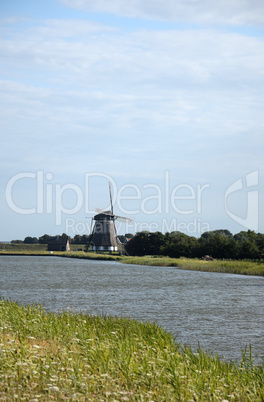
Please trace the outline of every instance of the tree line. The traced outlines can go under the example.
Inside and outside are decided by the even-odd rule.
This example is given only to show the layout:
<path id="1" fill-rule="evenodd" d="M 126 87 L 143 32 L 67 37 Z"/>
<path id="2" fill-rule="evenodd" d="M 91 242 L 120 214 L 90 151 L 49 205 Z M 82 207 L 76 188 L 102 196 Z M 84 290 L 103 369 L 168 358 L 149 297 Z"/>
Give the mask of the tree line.
<path id="1" fill-rule="evenodd" d="M 23 240 L 12 240 L 11 243 L 26 244 L 46 244 L 55 237 L 47 234 L 43 234 L 45 235 L 38 237 L 40 238 L 28 236 Z M 69 238 L 71 244 L 87 244 L 90 240 L 91 235 L 77 235 L 72 238 Z M 66 236 L 69 237 L 67 234 L 63 233 L 62 236 Z"/>
<path id="2" fill-rule="evenodd" d="M 40 238 L 28 236 L 23 240 L 12 240 L 11 243 L 20 244 L 46 244 L 55 236 L 51 236 L 47 234 L 43 234 L 45 235 L 38 237 Z M 89 235 L 76 235 L 72 238 L 67 235 L 67 234 L 63 233 L 62 236 L 65 236 L 69 237 L 69 240 L 71 244 L 83 245 L 87 245 L 90 242 L 91 238 L 91 234 Z M 118 237 L 121 243 L 125 243 L 127 238 L 129 238 L 133 237 L 133 234 L 129 233 L 124 235 L 119 235 Z"/>
<path id="3" fill-rule="evenodd" d="M 160 232 L 149 232 L 145 231 L 137 233 L 126 245 L 125 248 L 129 255 L 141 256 L 146 255 L 159 255 L 177 258 L 183 257 L 194 258 L 200 258 L 207 254 L 218 259 L 264 259 L 264 234 L 254 232 L 250 230 L 246 231 L 242 231 L 234 235 L 229 230 L 216 230 L 203 233 L 199 238 L 187 235 L 178 231 L 164 234 Z"/>
<path id="4" fill-rule="evenodd" d="M 228 230 L 222 229 L 205 232 L 198 238 L 190 236 L 178 231 L 163 234 L 160 232 L 149 232 L 145 231 L 139 232 L 134 235 L 130 233 L 118 236 L 121 243 L 125 244 L 125 248 L 129 255 L 135 256 L 156 255 L 167 256 L 177 258 L 183 257 L 192 258 L 200 258 L 207 254 L 218 259 L 264 259 L 264 234 L 254 232 L 250 230 L 246 231 L 242 231 L 234 235 Z M 12 240 L 11 243 L 37 244 L 47 244 L 50 239 L 55 236 L 45 234 L 39 238 L 27 236 L 24 240 Z M 90 243 L 91 235 L 76 235 L 70 239 L 70 244 L 82 245 L 86 245 Z M 67 236 L 65 233 L 61 236 Z"/>

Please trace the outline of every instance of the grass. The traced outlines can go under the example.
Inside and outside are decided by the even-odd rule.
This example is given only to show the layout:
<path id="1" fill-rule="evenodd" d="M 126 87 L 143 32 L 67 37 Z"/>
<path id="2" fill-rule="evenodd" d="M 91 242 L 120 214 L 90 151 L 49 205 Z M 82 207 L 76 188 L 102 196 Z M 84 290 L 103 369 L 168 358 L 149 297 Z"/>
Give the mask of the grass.
<path id="1" fill-rule="evenodd" d="M 161 256 L 144 256 L 140 257 L 134 256 L 121 256 L 117 254 L 97 253 L 80 251 L 58 252 L 53 252 L 51 255 L 46 249 L 47 245 L 4 244 L 6 245 L 0 244 L 0 255 L 36 255 L 55 256 L 71 258 L 88 259 L 112 261 L 117 261 L 122 263 L 152 266 L 163 266 L 176 267 L 180 269 L 213 272 L 238 274 L 247 275 L 264 276 L 264 261 L 233 260 L 227 260 L 205 261 L 197 259 L 185 258 L 172 258 Z M 78 245 L 72 245 L 72 248 L 78 248 Z"/>
<path id="2" fill-rule="evenodd" d="M 1 254 L 6 253 L 11 253 L 34 252 L 38 252 L 43 251 L 43 252 L 47 250 L 47 245 L 45 244 L 34 244 L 28 245 L 30 244 L 10 243 L 0 243 L 0 252 Z"/>
<path id="3" fill-rule="evenodd" d="M 264 276 L 264 263 L 256 261 L 237 261 L 233 260 L 227 261 L 223 260 L 213 261 L 207 261 L 195 260 L 181 259 L 179 263 L 179 267 L 184 269 L 204 271 L 213 272 L 230 273 L 234 274 L 251 275 Z"/>
<path id="4" fill-rule="evenodd" d="M 254 366 L 250 358 L 243 352 L 240 364 L 224 362 L 215 357 L 206 354 L 200 349 L 196 352 L 176 344 L 170 335 L 154 324 L 140 322 L 124 318 L 91 316 L 66 310 L 59 314 L 45 313 L 40 306 L 19 306 L 12 301 L 0 300 L 0 400 L 37 401 L 65 400 L 76 401 L 243 401 L 264 401 L 264 366 Z"/>
<path id="5" fill-rule="evenodd" d="M 126 257 L 122 258 L 122 262 L 133 264 L 160 266 L 166 266 L 177 267 L 181 269 L 211 272 L 228 273 L 246 275 L 251 275 L 264 276 L 264 262 L 260 261 L 234 260 L 225 260 L 205 261 L 197 259 L 185 258 L 177 258 L 162 257 L 144 256 L 142 257 Z"/>

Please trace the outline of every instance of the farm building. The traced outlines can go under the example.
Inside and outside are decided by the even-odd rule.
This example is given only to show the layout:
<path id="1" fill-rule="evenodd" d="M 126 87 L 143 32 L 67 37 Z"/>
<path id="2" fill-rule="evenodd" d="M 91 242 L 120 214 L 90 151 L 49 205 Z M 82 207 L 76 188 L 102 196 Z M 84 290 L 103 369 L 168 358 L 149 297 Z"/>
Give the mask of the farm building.
<path id="1" fill-rule="evenodd" d="M 47 250 L 50 251 L 70 251 L 69 238 L 68 236 L 56 236 L 51 238 L 50 238 L 48 242 L 48 246 Z"/>

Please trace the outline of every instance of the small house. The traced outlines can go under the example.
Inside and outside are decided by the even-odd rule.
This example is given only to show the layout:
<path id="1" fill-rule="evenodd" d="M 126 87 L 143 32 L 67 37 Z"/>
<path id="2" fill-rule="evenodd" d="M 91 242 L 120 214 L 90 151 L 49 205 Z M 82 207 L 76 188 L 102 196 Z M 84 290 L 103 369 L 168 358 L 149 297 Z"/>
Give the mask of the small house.
<path id="1" fill-rule="evenodd" d="M 47 250 L 50 251 L 70 251 L 69 237 L 67 236 L 54 236 L 56 237 L 51 237 L 48 242 L 48 246 Z"/>

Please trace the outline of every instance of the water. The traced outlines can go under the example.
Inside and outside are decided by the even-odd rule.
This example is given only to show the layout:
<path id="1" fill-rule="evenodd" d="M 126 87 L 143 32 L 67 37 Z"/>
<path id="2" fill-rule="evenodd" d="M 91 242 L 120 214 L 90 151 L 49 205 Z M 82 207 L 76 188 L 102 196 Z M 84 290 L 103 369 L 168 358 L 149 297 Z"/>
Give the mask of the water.
<path id="1" fill-rule="evenodd" d="M 155 322 L 173 335 L 178 343 L 190 345 L 195 349 L 199 342 L 202 348 L 208 352 L 216 354 L 229 360 L 237 361 L 241 359 L 241 350 L 251 345 L 255 363 L 261 362 L 264 356 L 264 278 L 259 277 L 211 273 L 179 270 L 173 267 L 153 267 L 130 265 L 113 262 L 85 260 L 52 257 L 0 256 L 0 297 L 14 300 L 22 304 L 41 304 L 46 311 L 57 311 L 69 308 L 94 314 L 105 314 L 130 317 Z"/>

